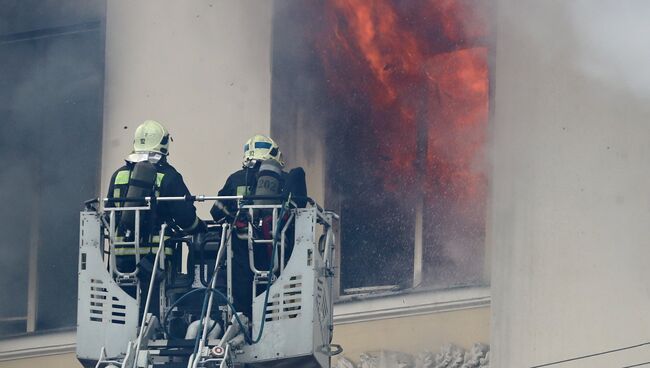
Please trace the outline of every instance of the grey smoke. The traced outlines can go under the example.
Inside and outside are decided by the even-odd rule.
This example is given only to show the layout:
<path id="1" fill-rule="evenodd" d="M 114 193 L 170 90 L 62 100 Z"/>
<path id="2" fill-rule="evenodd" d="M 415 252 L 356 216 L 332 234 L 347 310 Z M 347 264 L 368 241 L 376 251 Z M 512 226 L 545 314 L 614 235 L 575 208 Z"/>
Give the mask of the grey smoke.
<path id="1" fill-rule="evenodd" d="M 537 53 L 537 58 L 546 64 L 548 68 L 553 68 L 557 60 L 568 60 L 579 74 L 599 82 L 606 88 L 624 91 L 641 96 L 650 94 L 650 49 L 647 44 L 650 37 L 650 2 L 642 0 L 577 0 L 554 2 L 528 0 L 526 1 L 501 1 L 496 13 L 499 24 L 505 22 L 517 27 L 522 32 L 515 35 L 510 34 L 504 36 L 522 39 L 529 45 L 524 52 Z M 571 31 L 561 38 L 555 37 L 554 27 L 559 24 L 566 24 Z M 516 15 L 522 13 L 519 9 L 528 9 L 537 16 L 523 19 Z M 506 30 L 512 27 L 501 27 Z M 499 48 L 498 42 L 494 47 Z"/>
<path id="2" fill-rule="evenodd" d="M 0 177 L 0 228 L 3 234 L 0 247 L 0 319 L 22 317 L 27 314 L 27 291 L 29 268 L 30 243 L 34 242 L 38 249 L 37 266 L 38 272 L 36 330 L 74 327 L 76 318 L 76 274 L 78 239 L 78 212 L 83 206 L 83 202 L 97 193 L 101 144 L 101 110 L 103 82 L 103 41 L 100 27 L 104 9 L 103 1 L 82 2 L 77 0 L 55 1 L 7 1 L 0 1 L 0 140 L 0 157 L 3 163 L 3 173 Z M 0 322 L 0 336 L 25 333 L 24 321 Z"/>
<path id="3" fill-rule="evenodd" d="M 650 92 L 650 49 L 648 41 L 650 37 L 650 2 L 642 0 L 612 1 L 597 1 L 579 0 L 566 2 L 569 20 L 573 26 L 578 46 L 577 55 L 575 66 L 589 76 L 601 81 L 607 86 L 613 88 L 626 88 L 636 94 L 647 96 Z"/>

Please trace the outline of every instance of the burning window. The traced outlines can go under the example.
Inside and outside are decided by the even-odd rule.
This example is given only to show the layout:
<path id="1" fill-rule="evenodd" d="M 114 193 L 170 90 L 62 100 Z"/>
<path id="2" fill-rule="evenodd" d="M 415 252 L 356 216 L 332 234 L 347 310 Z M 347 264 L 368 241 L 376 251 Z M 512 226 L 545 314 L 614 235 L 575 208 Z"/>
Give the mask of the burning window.
<path id="1" fill-rule="evenodd" d="M 443 287 L 482 283 L 484 271 L 485 221 L 487 180 L 483 162 L 489 106 L 487 3 L 480 0 L 401 1 L 395 0 L 333 0 L 313 3 L 291 1 L 276 5 L 273 44 L 272 130 L 277 139 L 289 148 L 289 163 L 308 165 L 308 175 L 321 164 L 326 205 L 342 214 L 340 234 L 340 280 L 343 293 L 370 287 L 388 288 Z"/>

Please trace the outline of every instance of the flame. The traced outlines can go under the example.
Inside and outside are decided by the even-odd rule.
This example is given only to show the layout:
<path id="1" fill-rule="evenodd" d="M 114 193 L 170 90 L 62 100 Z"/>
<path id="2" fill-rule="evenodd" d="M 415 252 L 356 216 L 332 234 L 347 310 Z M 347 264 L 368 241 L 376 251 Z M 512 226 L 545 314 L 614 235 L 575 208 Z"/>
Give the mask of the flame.
<path id="1" fill-rule="evenodd" d="M 329 90 L 352 109 L 363 111 L 367 131 L 365 139 L 370 157 L 382 158 L 376 162 L 378 172 L 393 171 L 399 175 L 379 175 L 387 192 L 415 190 L 425 195 L 429 201 L 443 199 L 453 202 L 458 209 L 480 206 L 485 202 L 487 181 L 481 168 L 488 116 L 488 78 L 485 13 L 475 1 L 439 0 L 408 2 L 385 0 L 333 0 L 326 2 L 324 11 L 328 29 L 319 39 L 322 60 L 329 84 Z"/>

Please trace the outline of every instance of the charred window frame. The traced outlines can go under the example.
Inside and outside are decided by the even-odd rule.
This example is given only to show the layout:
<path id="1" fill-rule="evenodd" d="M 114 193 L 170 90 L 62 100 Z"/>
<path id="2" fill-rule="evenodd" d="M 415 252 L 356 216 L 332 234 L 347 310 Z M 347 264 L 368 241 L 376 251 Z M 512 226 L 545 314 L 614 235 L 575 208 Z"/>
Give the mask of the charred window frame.
<path id="1" fill-rule="evenodd" d="M 391 294 L 419 290 L 489 285 L 489 245 L 484 242 L 487 217 L 487 170 L 483 168 L 483 193 L 476 218 L 484 223 L 471 229 L 472 235 L 481 242 L 465 247 L 468 254 L 460 255 L 470 272 L 464 276 L 443 252 L 462 250 L 462 246 L 446 249 L 441 244 L 439 227 L 445 227 L 445 209 L 427 210 L 427 205 L 441 196 L 431 195 L 426 201 L 423 187 L 415 185 L 398 194 L 387 192 L 377 180 L 377 168 L 371 165 L 389 167 L 381 162 L 392 159 L 378 154 L 369 160 L 364 150 L 354 150 L 358 138 L 367 135 L 373 107 L 364 92 L 352 90 L 345 99 L 332 93 L 332 85 L 338 82 L 336 73 L 348 65 L 324 65 L 323 54 L 349 51 L 350 45 L 342 42 L 346 35 L 332 29 L 332 23 L 322 11 L 323 3 L 305 5 L 298 1 L 275 3 L 272 50 L 272 131 L 274 138 L 279 141 L 289 165 L 304 166 L 307 171 L 310 195 L 325 201 L 325 206 L 341 214 L 337 258 L 340 263 L 338 278 L 341 298 Z M 453 57 L 445 63 L 445 55 L 455 52 L 480 53 L 475 59 L 483 59 L 487 74 L 486 106 L 483 145 L 487 143 L 492 108 L 493 72 L 493 8 L 484 0 L 458 0 L 464 6 L 478 6 L 491 32 L 459 43 L 439 43 L 440 48 L 431 58 L 440 56 L 440 65 L 453 65 Z M 425 138 L 429 127 L 416 117 L 414 131 L 416 135 L 410 138 L 416 152 L 412 159 L 417 167 L 431 163 L 430 141 Z M 445 99 L 444 88 L 423 91 L 417 87 L 414 92 Z M 335 33 L 334 41 L 323 51 L 322 34 Z M 432 112 L 426 108 L 415 108 L 418 114 L 426 115 Z M 408 6 L 409 2 L 383 1 L 388 4 Z M 415 180 L 438 180 L 435 176 L 423 176 Z M 386 70 L 396 69 L 399 73 L 399 66 L 386 64 Z M 385 171 L 386 176 L 402 174 Z M 463 232 L 462 224 L 454 231 Z M 352 64 L 364 61 L 350 59 Z M 392 213 L 387 216 L 376 216 L 383 213 Z"/>
<path id="2" fill-rule="evenodd" d="M 0 31 L 0 123 L 0 157 L 5 164 L 0 182 L 0 219 L 5 229 L 0 247 L 4 265 L 0 270 L 0 339 L 39 332 L 72 329 L 76 325 L 78 232 L 79 214 L 83 201 L 98 193 L 100 176 L 104 73 L 104 29 L 105 3 L 101 1 L 84 2 L 68 0 L 62 2 L 37 4 L 32 1 L 4 1 L 0 21 L 3 25 Z"/>

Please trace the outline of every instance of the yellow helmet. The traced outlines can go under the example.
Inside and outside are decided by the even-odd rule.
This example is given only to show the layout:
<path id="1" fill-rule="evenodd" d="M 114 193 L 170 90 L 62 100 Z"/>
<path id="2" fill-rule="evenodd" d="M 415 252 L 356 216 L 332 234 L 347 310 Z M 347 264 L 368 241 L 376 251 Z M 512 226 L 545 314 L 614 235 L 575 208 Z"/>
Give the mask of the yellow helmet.
<path id="1" fill-rule="evenodd" d="M 282 167 L 285 164 L 282 157 L 282 153 L 280 152 L 279 147 L 272 139 L 263 135 L 255 135 L 246 142 L 244 146 L 244 156 L 243 167 L 250 167 L 254 166 L 256 162 L 271 159 L 277 161 Z"/>
<path id="2" fill-rule="evenodd" d="M 147 120 L 140 124 L 134 133 L 134 139 L 133 148 L 135 153 L 144 152 L 156 152 L 164 155 L 168 155 L 168 150 L 170 137 L 166 128 L 158 122 L 153 120 Z"/>

